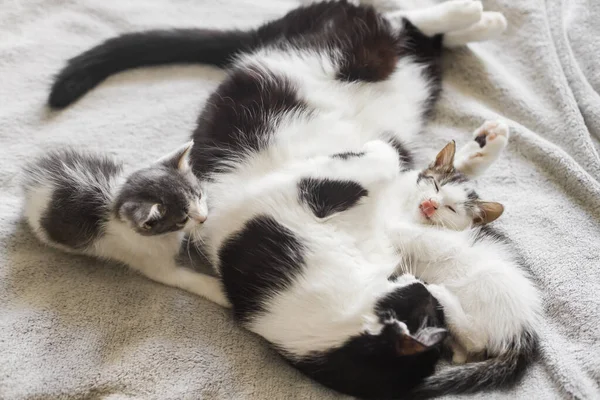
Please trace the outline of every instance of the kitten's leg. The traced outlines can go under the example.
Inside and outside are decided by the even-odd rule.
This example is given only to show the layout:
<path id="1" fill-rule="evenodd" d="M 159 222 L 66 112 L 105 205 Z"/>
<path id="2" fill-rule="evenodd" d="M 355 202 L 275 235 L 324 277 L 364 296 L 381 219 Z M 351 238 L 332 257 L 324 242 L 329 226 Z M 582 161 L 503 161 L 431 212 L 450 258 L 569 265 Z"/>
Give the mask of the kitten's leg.
<path id="1" fill-rule="evenodd" d="M 459 364 L 466 363 L 469 353 L 483 350 L 484 345 L 476 341 L 476 335 L 473 330 L 474 324 L 473 320 L 464 311 L 457 297 L 446 288 L 440 285 L 431 284 L 426 287 L 443 308 L 444 316 L 454 342 L 451 346 L 453 353 L 453 362 Z"/>
<path id="2" fill-rule="evenodd" d="M 183 267 L 171 265 L 163 268 L 145 269 L 136 269 L 147 277 L 157 282 L 170 286 L 179 288 L 205 298 L 223 307 L 230 308 L 231 306 L 219 279 L 205 274 L 199 273 Z"/>
<path id="3" fill-rule="evenodd" d="M 399 25 L 405 17 L 422 32 L 428 36 L 433 36 L 437 34 L 442 34 L 467 28 L 478 22 L 482 18 L 483 8 L 481 1 L 465 0 L 451 0 L 437 5 L 421 9 L 396 11 L 386 13 L 386 17 L 393 23 Z"/>
<path id="4" fill-rule="evenodd" d="M 471 42 L 486 41 L 498 37 L 506 30 L 507 24 L 506 18 L 500 12 L 485 12 L 477 23 L 465 29 L 460 30 L 447 33 L 442 40 L 445 47 L 456 47 L 465 45 Z"/>
<path id="5" fill-rule="evenodd" d="M 498 121 L 486 121 L 483 125 L 476 129 L 473 134 L 473 140 L 461 148 L 456 154 L 454 164 L 455 168 L 465 174 L 471 177 L 476 177 L 484 173 L 499 157 L 508 142 L 509 136 L 509 127 L 504 122 Z"/>

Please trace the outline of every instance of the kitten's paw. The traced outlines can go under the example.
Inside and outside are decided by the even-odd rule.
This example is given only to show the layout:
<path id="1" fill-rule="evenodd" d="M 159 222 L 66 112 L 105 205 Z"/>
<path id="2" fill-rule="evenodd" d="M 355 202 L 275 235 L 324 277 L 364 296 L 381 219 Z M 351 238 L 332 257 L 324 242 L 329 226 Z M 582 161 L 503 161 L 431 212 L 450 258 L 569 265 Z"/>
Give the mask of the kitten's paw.
<path id="1" fill-rule="evenodd" d="M 451 346 L 452 354 L 453 352 L 452 359 L 452 363 L 457 364 L 464 364 L 467 362 L 468 356 L 467 352 L 458 344 L 454 342 Z"/>
<path id="2" fill-rule="evenodd" d="M 493 155 L 494 156 L 500 153 L 507 145 L 510 133 L 508 125 L 501 121 L 498 120 L 494 121 L 486 121 L 484 124 L 474 131 L 473 136 L 475 141 L 481 149 L 479 154 L 472 155 L 476 157 L 479 156 Z"/>
<path id="3" fill-rule="evenodd" d="M 460 171 L 472 177 L 480 175 L 496 161 L 508 143 L 509 135 L 509 128 L 506 123 L 499 121 L 487 121 L 473 132 L 473 136 L 474 140 L 468 143 L 458 151 L 455 157 L 455 167 Z"/>
<path id="4" fill-rule="evenodd" d="M 478 22 L 468 28 L 451 32 L 445 35 L 443 43 L 447 47 L 456 47 L 465 45 L 471 42 L 479 42 L 493 39 L 501 35 L 506 29 L 508 24 L 506 19 L 502 13 L 496 12 L 484 12 Z"/>

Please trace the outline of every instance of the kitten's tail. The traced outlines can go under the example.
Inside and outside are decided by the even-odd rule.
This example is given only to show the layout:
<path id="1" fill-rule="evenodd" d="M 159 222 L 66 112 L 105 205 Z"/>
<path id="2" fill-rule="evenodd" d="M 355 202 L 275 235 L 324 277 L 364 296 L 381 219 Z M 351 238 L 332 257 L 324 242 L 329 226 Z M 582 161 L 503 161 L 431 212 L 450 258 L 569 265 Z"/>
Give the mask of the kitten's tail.
<path id="1" fill-rule="evenodd" d="M 530 332 L 523 334 L 518 344 L 514 343 L 507 352 L 496 357 L 479 362 L 468 363 L 464 365 L 449 367 L 427 378 L 411 392 L 410 398 L 415 399 L 430 398 L 448 394 L 471 393 L 491 389 L 497 389 L 511 386 L 520 380 L 527 366 L 535 357 L 537 353 L 537 334 Z"/>
<path id="2" fill-rule="evenodd" d="M 67 107 L 109 76 L 125 70 L 145 66 L 151 66 L 178 63 L 202 63 L 221 67 L 226 65 L 237 52 L 251 49 L 258 44 L 258 36 L 255 31 L 220 31 L 200 29 L 180 29 L 176 30 L 158 30 L 126 34 L 110 39 L 83 53 L 69 60 L 67 64 L 57 76 L 52 86 L 48 102 L 49 106 L 56 109 Z"/>

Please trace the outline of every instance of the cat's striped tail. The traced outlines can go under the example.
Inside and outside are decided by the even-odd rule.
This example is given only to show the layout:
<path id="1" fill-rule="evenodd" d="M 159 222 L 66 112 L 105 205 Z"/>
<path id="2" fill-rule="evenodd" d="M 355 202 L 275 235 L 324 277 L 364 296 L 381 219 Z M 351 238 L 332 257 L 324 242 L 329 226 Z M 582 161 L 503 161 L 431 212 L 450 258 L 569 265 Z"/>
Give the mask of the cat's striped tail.
<path id="1" fill-rule="evenodd" d="M 251 49 L 258 44 L 258 36 L 256 31 L 221 31 L 201 29 L 178 29 L 174 30 L 157 30 L 126 34 L 110 39 L 71 59 L 55 78 L 48 101 L 49 106 L 56 109 L 67 107 L 109 76 L 122 71 L 139 67 L 181 63 L 202 63 L 222 67 L 227 65 L 237 53 Z"/>
<path id="2" fill-rule="evenodd" d="M 523 334 L 518 343 L 514 343 L 507 352 L 496 357 L 490 358 L 484 361 L 468 363 L 460 366 L 454 366 L 448 367 L 427 378 L 411 392 L 410 399 L 421 399 L 435 397 L 449 394 L 474 393 L 483 390 L 506 388 L 513 385 L 520 380 L 527 367 L 537 354 L 537 337 L 535 333 L 528 332 Z"/>

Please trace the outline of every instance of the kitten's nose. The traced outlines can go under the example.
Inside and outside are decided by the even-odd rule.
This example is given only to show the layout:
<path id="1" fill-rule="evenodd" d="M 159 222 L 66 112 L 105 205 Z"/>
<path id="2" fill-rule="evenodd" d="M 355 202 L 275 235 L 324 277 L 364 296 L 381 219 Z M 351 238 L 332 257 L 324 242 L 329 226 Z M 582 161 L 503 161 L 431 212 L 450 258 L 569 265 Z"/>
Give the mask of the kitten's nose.
<path id="1" fill-rule="evenodd" d="M 439 205 L 435 200 L 429 199 L 422 202 L 419 207 L 425 216 L 430 217 L 434 214 L 437 209 Z"/>
<path id="2" fill-rule="evenodd" d="M 201 224 L 205 222 L 207 220 L 207 216 L 202 214 L 194 214 L 193 216 L 192 214 L 192 219 L 196 222 Z"/>

